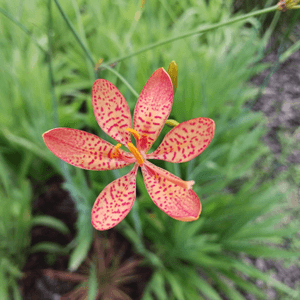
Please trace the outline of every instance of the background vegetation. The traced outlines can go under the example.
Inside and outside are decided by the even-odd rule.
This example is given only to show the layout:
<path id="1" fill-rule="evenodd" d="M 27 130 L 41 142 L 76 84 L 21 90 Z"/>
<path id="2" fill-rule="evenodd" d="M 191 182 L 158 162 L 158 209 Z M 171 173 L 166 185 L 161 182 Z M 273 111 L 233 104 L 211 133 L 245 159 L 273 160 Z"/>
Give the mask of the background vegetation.
<path id="1" fill-rule="evenodd" d="M 146 1 L 144 8 L 138 0 L 99 1 L 89 0 L 44 1 L 38 0 L 12 1 L 0 0 L 0 128 L 0 191 L 1 195 L 0 216 L 0 299 L 21 299 L 17 281 L 22 275 L 22 270 L 29 254 L 35 251 L 70 254 L 69 270 L 75 271 L 85 259 L 93 241 L 93 230 L 90 220 L 91 207 L 97 196 L 105 186 L 116 178 L 127 173 L 130 168 L 105 172 L 88 172 L 69 166 L 55 157 L 46 147 L 41 135 L 49 129 L 60 126 L 86 130 L 114 143 L 99 127 L 93 115 L 91 99 L 91 87 L 96 78 L 105 78 L 117 86 L 133 110 L 139 93 L 150 76 L 159 67 L 167 68 L 170 61 L 175 60 L 179 68 L 179 81 L 170 118 L 180 122 L 201 116 L 215 119 L 216 134 L 208 149 L 193 161 L 178 165 L 162 162 L 154 162 L 186 180 L 195 180 L 194 189 L 202 201 L 203 211 L 199 220 L 191 223 L 182 223 L 168 217 L 153 204 L 146 190 L 140 172 L 137 179 L 138 196 L 130 215 L 115 228 L 132 243 L 136 252 L 144 257 L 143 263 L 151 267 L 153 272 L 144 292 L 143 299 L 244 299 L 245 292 L 265 300 L 264 292 L 256 287 L 253 280 L 258 278 L 296 300 L 298 293 L 245 262 L 242 256 L 288 259 L 298 257 L 298 252 L 279 247 L 283 238 L 292 238 L 299 229 L 293 224 L 281 225 L 286 213 L 282 207 L 295 189 L 295 181 L 287 181 L 288 173 L 281 175 L 272 173 L 273 156 L 269 148 L 260 140 L 266 131 L 264 115 L 250 108 L 260 89 L 248 83 L 252 77 L 270 66 L 261 62 L 268 42 L 275 29 L 280 32 L 281 12 L 267 14 L 272 21 L 270 27 L 264 24 L 265 14 L 260 19 L 255 17 L 200 34 L 196 34 L 154 47 L 149 46 L 189 31 L 200 29 L 205 25 L 223 22 L 234 16 L 241 16 L 246 13 L 232 1 L 212 0 Z M 48 216 L 31 216 L 32 201 L 41 193 L 43 185 L 54 175 L 64 179 L 63 188 L 70 192 L 78 213 L 76 239 L 65 248 L 57 244 L 42 243 L 30 248 L 30 228 L 42 223 L 65 233 L 69 230 L 61 221 Z M 90 271 L 89 299 L 94 299 L 97 288 L 96 272 Z M 149 49 L 122 60 L 111 68 L 108 64 L 145 47 Z M 244 1 L 246 10 L 254 10 L 253 1 Z M 98 71 L 94 70 L 95 63 L 101 58 L 105 61 Z M 165 127 L 153 149 L 159 144 L 169 128 Z M 296 49 L 287 48 L 282 54 L 285 59 Z M 267 1 L 266 6 L 275 5 L 274 1 Z M 299 168 L 290 171 L 299 176 Z"/>

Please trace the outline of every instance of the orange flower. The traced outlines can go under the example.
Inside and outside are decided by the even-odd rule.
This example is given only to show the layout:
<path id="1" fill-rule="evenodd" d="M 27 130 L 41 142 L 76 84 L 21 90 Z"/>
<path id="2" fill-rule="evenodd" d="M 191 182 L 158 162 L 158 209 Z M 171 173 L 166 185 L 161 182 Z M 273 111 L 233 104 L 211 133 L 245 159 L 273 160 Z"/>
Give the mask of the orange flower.
<path id="1" fill-rule="evenodd" d="M 121 168 L 134 163 L 133 169 L 126 175 L 117 179 L 104 188 L 95 201 L 91 214 L 91 221 L 96 230 L 106 230 L 115 226 L 124 219 L 132 207 L 136 196 L 136 175 L 139 166 L 141 168 L 147 190 L 152 200 L 158 207 L 172 218 L 183 221 L 190 221 L 197 220 L 201 211 L 201 202 L 192 188 L 194 181 L 184 181 L 169 172 L 150 163 L 147 159 L 157 159 L 177 163 L 186 162 L 194 158 L 204 151 L 211 141 L 214 135 L 215 124 L 213 120 L 206 118 L 196 118 L 182 123 L 173 128 L 164 138 L 159 147 L 153 153 L 147 153 L 159 135 L 170 113 L 173 100 L 173 86 L 169 74 L 161 67 L 154 72 L 141 92 L 134 111 L 133 128 L 129 107 L 124 97 L 113 84 L 103 79 L 96 80 L 93 86 L 93 106 L 95 117 L 102 130 L 119 143 L 115 146 L 92 134 L 80 130 L 65 128 L 56 128 L 48 131 L 42 135 L 46 145 L 54 154 L 64 161 L 77 167 L 90 170 L 111 170 Z M 131 144 L 131 133 L 136 141 L 136 146 Z M 130 152 L 126 152 L 120 149 L 122 143 Z"/>

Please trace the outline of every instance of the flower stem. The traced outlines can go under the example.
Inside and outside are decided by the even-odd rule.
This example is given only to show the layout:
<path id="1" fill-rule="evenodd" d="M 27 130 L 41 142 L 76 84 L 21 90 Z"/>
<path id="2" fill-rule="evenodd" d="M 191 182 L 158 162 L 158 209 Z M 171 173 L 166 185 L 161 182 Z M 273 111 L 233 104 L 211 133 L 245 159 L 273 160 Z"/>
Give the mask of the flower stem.
<path id="1" fill-rule="evenodd" d="M 49 76 L 50 86 L 50 91 L 52 100 L 53 116 L 53 120 L 54 126 L 55 128 L 59 127 L 58 106 L 58 100 L 55 94 L 55 82 L 53 73 L 52 58 L 52 31 L 53 25 L 52 14 L 52 10 L 51 1 L 53 0 L 48 0 L 48 10 L 49 14 L 48 21 L 48 48 L 49 48 L 47 53 L 48 65 Z M 66 181 L 72 185 L 73 185 L 72 179 L 67 166 L 63 161 L 59 159 L 60 168 L 61 168 L 64 178 L 65 176 Z M 76 201 L 80 201 L 78 197 L 74 197 Z"/>
<path id="2" fill-rule="evenodd" d="M 55 94 L 55 82 L 53 73 L 52 56 L 52 31 L 53 25 L 52 14 L 52 10 L 51 1 L 53 0 L 48 0 L 48 14 L 49 12 L 48 21 L 48 51 L 47 55 L 48 65 L 49 78 L 50 82 L 50 90 L 52 101 L 53 118 L 54 128 L 59 127 L 58 108 L 58 101 Z"/>
<path id="3" fill-rule="evenodd" d="M 90 60 L 93 66 L 95 65 L 94 59 L 93 59 L 92 55 L 88 49 L 84 44 L 79 36 L 76 31 L 70 20 L 66 14 L 65 13 L 60 4 L 58 0 L 54 0 L 62 16 L 69 27 L 73 34 L 76 39 L 87 56 L 89 60 Z"/>
<path id="4" fill-rule="evenodd" d="M 80 37 L 77 33 L 75 29 L 67 15 L 65 13 L 60 4 L 58 0 L 54 0 L 62 16 L 69 27 L 74 36 L 92 64 L 93 68 L 95 67 L 95 63 L 91 53 L 85 45 Z M 116 75 L 129 89 L 138 99 L 139 94 L 133 89 L 133 88 L 126 79 L 117 72 L 107 65 L 105 65 L 104 68 L 107 69 Z M 97 79 L 97 73 L 95 70 L 95 79 Z"/>
<path id="5" fill-rule="evenodd" d="M 191 36 L 204 33 L 218 28 L 227 25 L 247 19 L 251 17 L 257 16 L 266 13 L 274 11 L 276 11 L 277 7 L 277 5 L 271 7 L 260 10 L 234 18 L 216 24 L 210 25 L 205 25 L 200 29 L 195 30 L 180 34 L 180 35 L 159 41 L 147 46 L 140 49 L 136 51 L 126 55 L 118 59 L 114 60 L 102 65 L 102 68 L 106 67 L 107 65 L 111 65 L 117 63 L 134 56 L 152 49 L 166 44 L 175 41 Z"/>
<path id="6" fill-rule="evenodd" d="M 104 68 L 112 72 L 113 73 L 118 77 L 119 77 L 122 82 L 123 80 L 123 82 L 137 99 L 139 96 L 139 95 L 129 83 L 123 76 L 113 69 L 107 65 L 105 65 Z"/>

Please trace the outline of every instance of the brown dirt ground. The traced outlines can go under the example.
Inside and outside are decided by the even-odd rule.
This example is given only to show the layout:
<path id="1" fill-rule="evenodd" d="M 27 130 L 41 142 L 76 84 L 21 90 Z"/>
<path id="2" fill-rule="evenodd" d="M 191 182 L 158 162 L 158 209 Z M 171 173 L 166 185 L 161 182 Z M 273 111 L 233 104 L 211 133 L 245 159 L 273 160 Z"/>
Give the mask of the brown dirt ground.
<path id="1" fill-rule="evenodd" d="M 292 168 L 299 168 L 300 164 L 300 62 L 300 51 L 297 51 L 281 64 L 277 64 L 280 53 L 285 51 L 280 47 L 266 56 L 263 61 L 271 63 L 271 67 L 252 79 L 252 83 L 260 87 L 264 87 L 251 109 L 263 112 L 267 119 L 267 134 L 262 138 L 275 155 L 276 164 L 278 166 L 272 175 L 278 175 L 277 171 L 280 172 L 288 171 Z M 261 271 L 270 273 L 273 278 L 278 280 L 293 288 L 299 287 L 300 281 L 300 262 L 287 266 L 281 261 L 246 257 L 245 260 L 250 264 L 255 266 Z M 283 299 L 281 295 L 273 288 L 265 285 L 262 281 L 257 280 L 256 285 L 267 292 L 268 300 Z M 292 183 L 298 190 L 293 201 L 295 208 L 299 210 L 300 196 L 299 178 L 293 178 Z M 250 295 L 246 295 L 246 300 L 255 300 L 256 298 Z M 281 245 L 285 248 L 289 248 L 291 241 L 287 241 L 287 245 Z"/>

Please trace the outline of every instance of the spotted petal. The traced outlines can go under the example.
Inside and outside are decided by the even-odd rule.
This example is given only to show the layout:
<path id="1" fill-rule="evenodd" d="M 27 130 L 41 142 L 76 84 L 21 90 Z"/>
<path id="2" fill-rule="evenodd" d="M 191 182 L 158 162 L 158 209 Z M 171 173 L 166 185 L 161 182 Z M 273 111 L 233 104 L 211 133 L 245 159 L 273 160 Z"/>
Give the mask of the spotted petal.
<path id="1" fill-rule="evenodd" d="M 138 142 L 138 146 L 142 150 L 146 152 L 150 149 L 152 145 L 157 138 L 169 115 L 172 107 L 173 97 L 173 89 L 172 82 L 167 72 L 162 68 L 156 70 L 147 82 L 140 95 L 134 111 L 134 118 L 133 129 L 136 129 L 142 139 Z"/>
<path id="2" fill-rule="evenodd" d="M 124 158 L 110 158 L 110 154 L 114 151 L 114 146 L 97 136 L 80 130 L 67 128 L 55 128 L 44 133 L 43 136 L 45 144 L 57 157 L 70 164 L 83 169 L 94 170 L 109 170 L 118 169 L 131 164 L 135 161 L 132 154 L 119 149 L 120 154 Z"/>
<path id="3" fill-rule="evenodd" d="M 131 128 L 131 117 L 129 108 L 127 103 L 125 99 L 118 89 L 113 84 L 108 81 L 104 79 L 99 79 L 94 82 L 93 89 L 93 106 L 94 114 L 99 125 L 104 132 L 114 139 L 127 147 L 127 143 L 131 141 L 130 133 L 125 129 Z"/>
<path id="4" fill-rule="evenodd" d="M 170 131 L 164 138 L 162 142 L 158 148 L 152 153 L 147 155 L 147 159 L 158 159 L 176 163 L 186 162 L 194 158 L 204 151 L 207 147 L 211 141 L 214 135 L 215 125 L 214 121 L 208 118 L 197 118 L 195 119 L 189 120 L 179 124 Z"/>
<path id="5" fill-rule="evenodd" d="M 196 193 L 191 188 L 193 182 L 186 182 L 167 171 L 160 168 L 154 165 L 149 162 L 145 162 L 142 167 L 142 171 L 146 187 L 149 194 L 154 203 L 163 211 L 171 217 L 181 221 L 193 221 L 198 219 L 201 211 L 201 203 Z"/>
<path id="6" fill-rule="evenodd" d="M 136 163 L 134 167 L 127 175 L 117 179 L 105 187 L 96 200 L 93 206 L 91 216 L 91 221 L 95 229 L 100 230 L 106 230 L 111 228 L 115 226 L 123 220 L 132 208 L 134 201 L 136 197 L 136 177 L 138 166 Z"/>

